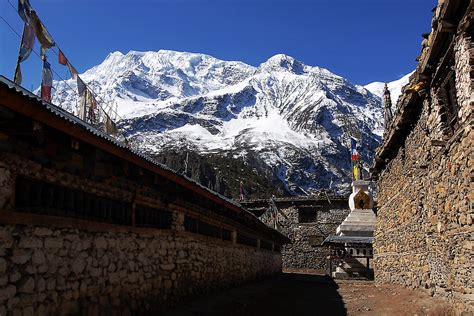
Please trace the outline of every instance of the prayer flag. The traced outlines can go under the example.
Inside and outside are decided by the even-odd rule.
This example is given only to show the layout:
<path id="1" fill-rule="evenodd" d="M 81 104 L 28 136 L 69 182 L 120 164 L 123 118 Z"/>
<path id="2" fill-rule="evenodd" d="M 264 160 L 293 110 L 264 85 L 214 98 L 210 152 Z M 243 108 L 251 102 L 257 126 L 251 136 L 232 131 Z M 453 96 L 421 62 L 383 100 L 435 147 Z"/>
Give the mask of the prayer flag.
<path id="1" fill-rule="evenodd" d="M 240 200 L 244 200 L 245 196 L 245 191 L 243 186 L 243 182 L 241 180 L 240 182 Z"/>
<path id="2" fill-rule="evenodd" d="M 53 77 L 50 64 L 48 63 L 46 59 L 44 59 L 43 62 L 42 78 L 41 91 L 41 98 L 47 102 L 51 102 L 51 93 Z"/>
<path id="3" fill-rule="evenodd" d="M 42 51 L 43 51 L 52 47 L 56 45 L 52 37 L 49 33 L 44 25 L 39 18 L 34 10 L 32 10 L 31 13 L 31 24 L 33 27 L 35 31 L 36 36 L 41 45 Z"/>
<path id="4" fill-rule="evenodd" d="M 88 119 L 89 123 L 94 124 L 96 123 L 97 119 L 97 102 L 92 92 L 88 89 L 87 88 L 86 97 L 86 107 L 88 110 Z"/>
<path id="5" fill-rule="evenodd" d="M 68 63 L 68 61 L 66 57 L 61 50 L 59 50 L 58 59 L 58 63 L 62 65 L 67 65 Z"/>
<path id="6" fill-rule="evenodd" d="M 360 176 L 361 176 L 360 172 L 359 163 L 360 157 L 357 148 L 357 141 L 355 138 L 351 137 L 351 156 L 352 166 L 353 180 L 360 180 Z"/>
<path id="7" fill-rule="evenodd" d="M 87 88 L 85 84 L 80 77 L 77 77 L 77 81 L 78 91 L 79 95 L 81 96 L 85 93 Z"/>
<path id="8" fill-rule="evenodd" d="M 35 10 L 33 10 L 28 0 L 18 0 L 18 13 L 24 22 L 32 26 L 35 32 L 37 38 L 41 45 L 42 50 L 42 54 L 44 54 L 44 50 L 55 46 L 55 43 L 52 37 L 49 33 L 44 25 L 39 18 Z"/>
<path id="9" fill-rule="evenodd" d="M 29 0 L 19 0 L 18 3 L 18 13 L 22 20 L 26 23 L 31 24 L 31 12 L 32 10 Z"/>
<path id="10" fill-rule="evenodd" d="M 360 159 L 359 154 L 357 150 L 357 141 L 356 139 L 351 137 L 351 159 L 352 161 L 356 161 Z"/>
<path id="11" fill-rule="evenodd" d="M 24 26 L 21 45 L 20 46 L 19 54 L 17 63 L 14 78 L 14 82 L 20 85 L 22 81 L 22 75 L 20 65 L 20 63 L 26 60 L 30 55 L 34 45 L 35 38 L 34 31 L 33 27 L 26 23 L 25 22 Z"/>
<path id="12" fill-rule="evenodd" d="M 360 175 L 358 166 L 354 166 L 353 169 L 353 174 L 354 180 L 360 180 Z"/>
<path id="13" fill-rule="evenodd" d="M 79 76 L 76 76 L 78 89 L 79 99 L 77 113 L 80 119 L 81 119 L 85 121 L 86 119 L 86 95 L 87 88 L 85 84 Z"/>
<path id="14" fill-rule="evenodd" d="M 116 124 L 112 121 L 108 115 L 106 116 L 105 125 L 105 129 L 106 133 L 111 135 L 115 135 L 119 132 L 118 131 Z"/>
<path id="15" fill-rule="evenodd" d="M 19 56 L 19 62 L 22 62 L 26 60 L 32 52 L 35 40 L 35 35 L 34 30 L 32 26 L 26 23 L 25 22 L 23 33 Z"/>
<path id="16" fill-rule="evenodd" d="M 76 69 L 71 65 L 69 61 L 67 61 L 67 66 L 71 74 L 72 79 L 77 79 L 78 77 L 78 73 Z"/>

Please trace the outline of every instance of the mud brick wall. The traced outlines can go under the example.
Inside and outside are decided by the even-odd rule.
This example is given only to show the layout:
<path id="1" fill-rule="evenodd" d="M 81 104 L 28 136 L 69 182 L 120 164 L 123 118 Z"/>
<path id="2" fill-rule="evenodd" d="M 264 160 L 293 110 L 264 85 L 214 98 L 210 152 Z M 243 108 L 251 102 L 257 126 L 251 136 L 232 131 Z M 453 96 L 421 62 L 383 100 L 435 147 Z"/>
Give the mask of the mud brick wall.
<path id="1" fill-rule="evenodd" d="M 374 267 L 376 281 L 382 283 L 396 283 L 416 288 L 426 289 L 434 295 L 446 296 L 461 310 L 474 311 L 473 247 L 474 187 L 472 182 L 473 168 L 473 148 L 474 132 L 472 127 L 473 91 L 472 66 L 472 38 L 461 36 L 456 39 L 454 50 L 456 95 L 458 106 L 458 128 L 453 135 L 447 136 L 443 130 L 442 118 L 440 109 L 441 105 L 434 90 L 429 91 L 430 97 L 424 100 L 421 115 L 395 158 L 388 162 L 378 181 L 378 214 L 374 248 L 375 252 Z M 433 140 L 446 142 L 434 144 Z"/>

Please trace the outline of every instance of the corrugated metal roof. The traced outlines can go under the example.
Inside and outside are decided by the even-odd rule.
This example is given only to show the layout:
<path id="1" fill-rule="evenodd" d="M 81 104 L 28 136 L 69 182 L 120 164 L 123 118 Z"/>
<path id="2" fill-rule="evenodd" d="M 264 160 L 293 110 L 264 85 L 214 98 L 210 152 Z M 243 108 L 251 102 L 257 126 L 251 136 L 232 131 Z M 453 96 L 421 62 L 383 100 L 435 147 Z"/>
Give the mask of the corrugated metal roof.
<path id="1" fill-rule="evenodd" d="M 214 191 L 213 191 L 188 177 L 175 172 L 175 171 L 151 158 L 124 144 L 118 141 L 109 135 L 99 130 L 58 106 L 43 100 L 36 95 L 11 81 L 5 77 L 0 75 L 0 83 L 30 99 L 34 100 L 52 113 L 73 124 L 78 125 L 96 136 L 100 137 L 112 143 L 116 146 L 123 148 L 157 166 L 171 172 L 204 189 L 224 200 L 238 207 L 243 208 L 240 204 Z"/>
<path id="2" fill-rule="evenodd" d="M 116 146 L 128 151 L 132 154 L 141 158 L 161 169 L 168 171 L 190 183 L 205 190 L 217 198 L 229 203 L 238 208 L 253 218 L 262 225 L 287 240 L 287 237 L 262 223 L 255 215 L 244 208 L 238 203 L 206 187 L 186 176 L 178 173 L 166 166 L 128 146 L 118 141 L 109 135 L 97 129 L 91 125 L 83 121 L 74 115 L 59 107 L 49 102 L 44 101 L 39 97 L 31 92 L 16 84 L 4 76 L 0 75 L 0 85 L 4 86 L 35 102 L 40 106 L 62 119 L 80 127 L 86 130 L 97 137 L 109 142 Z"/>

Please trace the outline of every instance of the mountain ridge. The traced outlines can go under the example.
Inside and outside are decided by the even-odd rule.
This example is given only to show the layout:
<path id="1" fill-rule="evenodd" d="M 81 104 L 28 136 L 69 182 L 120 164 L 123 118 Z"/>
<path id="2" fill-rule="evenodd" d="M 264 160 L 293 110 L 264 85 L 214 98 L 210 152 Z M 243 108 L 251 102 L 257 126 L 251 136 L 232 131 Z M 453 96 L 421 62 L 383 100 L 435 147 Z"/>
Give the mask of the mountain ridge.
<path id="1" fill-rule="evenodd" d="M 157 52 L 113 52 L 100 64 L 86 71 L 81 77 L 93 87 L 103 99 L 117 101 L 120 117 L 119 126 L 133 146 L 165 163 L 173 160 L 174 169 L 183 170 L 185 152 L 196 154 L 200 164 L 209 164 L 204 168 L 189 168 L 193 170 L 206 169 L 215 179 L 204 176 L 209 186 L 228 189 L 222 193 L 232 196 L 238 195 L 238 182 L 252 183 L 251 177 L 261 186 L 267 181 L 279 189 L 281 194 L 303 194 L 330 186 L 337 191 L 347 191 L 350 182 L 349 137 L 354 136 L 360 139 L 363 149 L 362 156 L 365 163 L 369 163 L 375 148 L 381 139 L 383 114 L 380 98 L 362 86 L 354 84 L 324 68 L 309 66 L 285 54 L 278 54 L 256 67 L 233 61 L 228 62 L 203 54 L 161 50 Z M 74 108 L 74 96 L 67 92 L 65 83 L 55 82 L 57 92 L 54 102 L 70 110 Z M 245 171 L 234 175 L 242 178 L 229 180 L 225 175 L 230 173 L 227 166 L 231 160 L 239 161 L 238 166 Z M 191 174 L 191 178 L 202 178 L 202 174 Z M 271 192 L 271 188 L 265 188 L 265 192 Z M 175 160 L 179 156 L 182 162 Z"/>

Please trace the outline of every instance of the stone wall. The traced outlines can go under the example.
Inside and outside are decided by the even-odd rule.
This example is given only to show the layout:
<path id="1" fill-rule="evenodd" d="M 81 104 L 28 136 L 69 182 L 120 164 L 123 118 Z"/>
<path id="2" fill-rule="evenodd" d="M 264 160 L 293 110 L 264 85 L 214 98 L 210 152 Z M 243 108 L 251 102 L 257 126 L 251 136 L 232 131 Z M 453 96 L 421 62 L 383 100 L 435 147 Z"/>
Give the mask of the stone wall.
<path id="1" fill-rule="evenodd" d="M 182 231 L 176 232 L 152 230 L 140 232 L 91 231 L 66 228 L 56 228 L 6 225 L 0 227 L 0 315 L 5 315 L 9 312 L 22 312 L 26 315 L 62 314 L 77 313 L 96 315 L 101 311 L 110 314 L 130 313 L 158 310 L 163 306 L 175 303 L 184 297 L 198 294 L 281 272 L 281 255 L 275 252 L 234 244 L 230 241 L 223 241 Z"/>
<path id="2" fill-rule="evenodd" d="M 283 269 L 314 269 L 323 271 L 327 269 L 327 257 L 329 254 L 327 246 L 321 246 L 321 244 L 328 235 L 335 234 L 337 228 L 349 213 L 349 209 L 346 202 L 334 202 L 330 204 L 326 202 L 322 202 L 322 208 L 316 210 L 315 221 L 308 223 L 301 223 L 299 217 L 299 210 L 295 207 L 280 209 L 288 218 L 279 215 L 280 226 L 279 231 L 290 238 L 292 244 L 287 244 L 283 246 L 282 251 Z M 270 225 L 273 223 L 268 217 L 268 214 L 261 217 L 263 221 Z"/>
<path id="3" fill-rule="evenodd" d="M 474 192 L 472 182 L 473 167 L 472 153 L 474 134 L 472 127 L 473 92 L 472 87 L 472 68 L 473 62 L 469 55 L 469 47 L 472 51 L 472 39 L 465 36 L 459 36 L 454 47 L 456 94 L 458 106 L 458 127 L 453 135 L 447 135 L 442 109 L 443 105 L 438 98 L 438 93 L 433 86 L 429 92 L 429 97 L 414 106 L 422 106 L 422 112 L 395 158 L 391 159 L 379 176 L 378 187 L 378 214 L 374 248 L 375 252 L 374 267 L 376 281 L 394 283 L 428 290 L 433 294 L 447 297 L 461 310 L 474 310 L 473 261 L 473 225 L 474 211 L 473 204 Z"/>
<path id="4" fill-rule="evenodd" d="M 89 135 L 84 139 L 73 138 L 47 125 L 33 122 L 30 117 L 9 112 L 10 129 L 0 124 L 0 315 L 49 315 L 82 314 L 86 315 L 153 314 L 182 301 L 188 297 L 281 273 L 282 265 L 280 245 L 288 240 L 284 236 L 268 227 L 238 205 L 150 162 L 145 163 L 132 153 L 123 153 L 113 144 L 101 144 Z"/>

